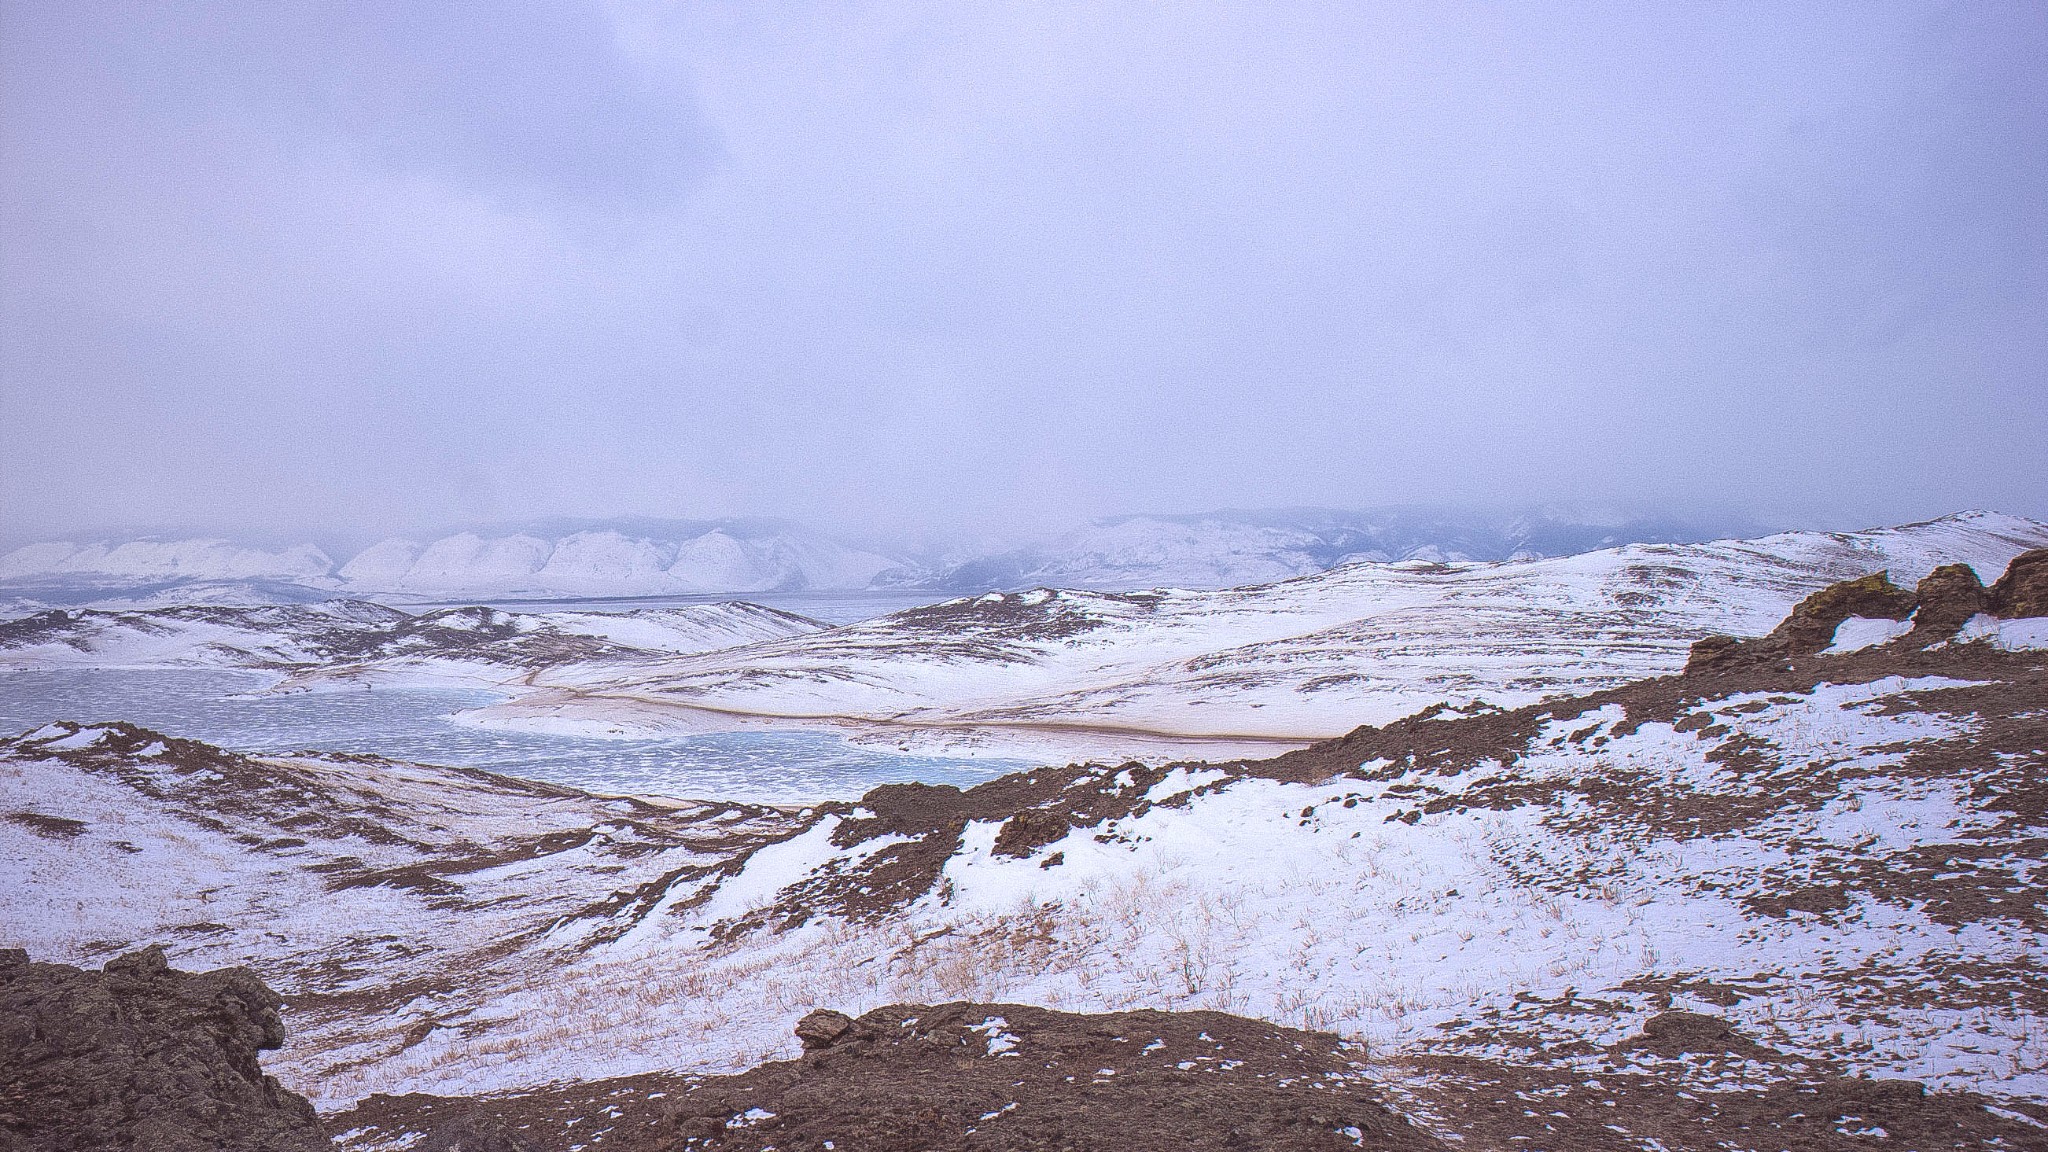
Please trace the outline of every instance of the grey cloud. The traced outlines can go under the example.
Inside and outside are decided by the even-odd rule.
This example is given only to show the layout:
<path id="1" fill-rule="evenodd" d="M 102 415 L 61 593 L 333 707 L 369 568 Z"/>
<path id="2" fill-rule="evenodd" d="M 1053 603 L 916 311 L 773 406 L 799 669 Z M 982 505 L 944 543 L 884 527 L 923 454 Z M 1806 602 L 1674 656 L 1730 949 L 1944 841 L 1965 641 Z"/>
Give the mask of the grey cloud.
<path id="1" fill-rule="evenodd" d="M 1091 515 L 1266 505 L 1641 499 L 1818 509 L 1834 522 L 1908 519 L 1977 504 L 2048 515 L 2040 446 L 2048 432 L 2048 15 L 2036 6 L 1251 5 L 671 5 L 617 0 L 607 6 L 339 4 L 6 5 L 0 264 L 0 511 L 38 529 L 161 521 L 378 531 L 540 515 L 790 515 L 848 527 L 1049 528 Z"/>

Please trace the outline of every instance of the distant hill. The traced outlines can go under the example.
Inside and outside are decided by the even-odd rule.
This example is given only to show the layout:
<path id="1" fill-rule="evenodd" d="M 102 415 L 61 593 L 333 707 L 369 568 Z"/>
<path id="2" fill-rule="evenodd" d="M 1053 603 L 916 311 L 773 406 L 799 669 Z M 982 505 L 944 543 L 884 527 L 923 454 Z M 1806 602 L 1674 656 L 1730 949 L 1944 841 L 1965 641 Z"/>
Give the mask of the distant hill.
<path id="1" fill-rule="evenodd" d="M 1757 533 L 1755 523 L 1549 509 L 1485 514 L 1404 508 L 1357 512 L 1299 509 L 1106 518 L 1036 544 L 937 556 L 895 546 L 854 544 L 789 523 L 765 519 L 557 521 L 468 530 L 432 538 L 383 540 L 341 558 L 320 546 L 260 547 L 223 539 L 141 538 L 36 542 L 0 555 L 0 614 L 20 615 L 47 607 L 158 607 L 185 604 L 254 605 L 306 602 L 340 595 L 422 601 L 549 599 L 847 591 L 889 589 L 949 594 L 1048 587 L 1117 591 L 1164 587 L 1210 589 L 1273 582 L 1360 560 L 1445 562 L 1551 557 L 1634 543 L 1688 543 Z"/>
<path id="2" fill-rule="evenodd" d="M 915 577 L 918 586 L 961 593 L 1046 587 L 1116 591 L 1163 587 L 1210 589 L 1265 583 L 1326 570 L 1347 562 L 1419 559 L 1443 562 L 1546 558 L 1635 543 L 1686 543 L 1759 534 L 1762 526 L 1740 519 L 1699 520 L 1553 509 L 1484 515 L 1409 508 L 1358 512 L 1308 508 L 1264 511 L 1229 511 L 1187 516 L 1127 516 L 1099 520 L 1040 545 L 966 559 Z"/>

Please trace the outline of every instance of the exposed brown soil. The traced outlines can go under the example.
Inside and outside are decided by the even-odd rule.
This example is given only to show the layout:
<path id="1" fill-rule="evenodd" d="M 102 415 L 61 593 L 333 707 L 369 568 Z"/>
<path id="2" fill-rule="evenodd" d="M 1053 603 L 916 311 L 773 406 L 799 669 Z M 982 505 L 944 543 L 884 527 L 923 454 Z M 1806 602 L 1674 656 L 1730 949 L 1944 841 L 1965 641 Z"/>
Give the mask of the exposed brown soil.
<path id="1" fill-rule="evenodd" d="M 541 1152 L 564 1152 L 571 1144 L 618 1152 L 661 1149 L 748 1150 L 1102 1150 L 1106 1152 L 1196 1152 L 1202 1150 L 1446 1149 L 1387 1108 L 1365 1074 L 1360 1052 L 1329 1036 L 1211 1012 L 1077 1015 L 1018 1005 L 957 1003 L 938 1006 L 901 1005 L 875 1010 L 855 1020 L 823 1012 L 798 1025 L 808 1049 L 802 1057 L 723 1077 L 641 1077 L 471 1101 L 418 1096 L 374 1097 L 330 1120 L 338 1130 L 371 1129 L 375 1140 L 435 1132 L 454 1122 L 496 1129 Z"/>
<path id="2" fill-rule="evenodd" d="M 2048 1131 L 2028 1121 L 2048 1121 L 2048 1107 L 1996 1104 L 1969 1093 L 1931 1092 L 1915 1081 L 1848 1076 L 1840 1065 L 1824 1058 L 1790 1056 L 1758 1041 L 1715 1014 L 1671 1010 L 1649 1017 L 1636 1032 L 1604 1045 L 1585 1040 L 1585 1019 L 1612 1019 L 1628 1005 L 1567 994 L 1558 999 L 1524 996 L 1483 1020 L 1449 1022 L 1441 1042 L 1378 1065 L 1397 1109 L 1434 1130 L 1461 1134 L 1461 1148 L 1616 1152 L 1763 1149 L 1786 1152 L 1843 1152 L 1854 1149 L 2036 1149 L 2048 1147 Z M 1740 1002 L 1746 989 L 1668 979 L 1638 983 L 1634 990 L 1668 997 L 1676 991 L 1723 1006 Z"/>

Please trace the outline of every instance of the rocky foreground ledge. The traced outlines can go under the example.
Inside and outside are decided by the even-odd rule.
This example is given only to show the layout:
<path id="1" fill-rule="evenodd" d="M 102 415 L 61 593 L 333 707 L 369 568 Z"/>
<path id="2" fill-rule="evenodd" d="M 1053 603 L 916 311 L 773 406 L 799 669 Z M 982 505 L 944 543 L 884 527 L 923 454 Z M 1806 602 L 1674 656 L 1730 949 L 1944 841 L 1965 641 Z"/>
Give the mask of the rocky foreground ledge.
<path id="1" fill-rule="evenodd" d="M 0 1148 L 56 1152 L 132 1149 L 156 1152 L 307 1152 L 330 1147 L 311 1104 L 260 1071 L 258 1053 L 284 1044 L 279 997 L 253 973 L 240 967 L 198 974 L 170 970 L 159 946 L 111 959 L 99 973 L 62 964 L 32 963 L 21 949 L 0 949 Z"/>
<path id="2" fill-rule="evenodd" d="M 111 960 L 101 972 L 27 960 L 20 950 L 0 950 L 0 1149 L 297 1152 L 334 1148 L 418 1152 L 768 1152 L 772 1150 L 1197 1152 L 1212 1150 L 1608 1148 L 1625 1131 L 1641 1149 L 2021 1149 L 2041 1147 L 2039 1122 L 1966 1093 L 1935 1093 L 1912 1081 L 1850 1077 L 1757 1043 L 1714 1015 L 1669 1010 L 1612 1047 L 1629 1071 L 1587 1082 L 1584 1050 L 1531 1061 L 1445 1056 L 1366 1063 L 1363 1049 L 1332 1036 L 1209 1011 L 1076 1014 L 1011 1004 L 891 1005 L 854 1018 L 820 1009 L 796 1022 L 804 1054 L 725 1077 L 654 1073 L 481 1097 L 375 1096 L 328 1118 L 258 1068 L 257 1054 L 284 1042 L 278 997 L 246 968 L 195 974 L 171 970 L 155 946 Z M 1684 1077 L 1657 1074 L 1656 1064 L 1685 1065 Z M 1735 1086 L 1766 1068 L 1770 1085 Z"/>
<path id="3" fill-rule="evenodd" d="M 480 1099 L 376 1096 L 322 1124 L 309 1103 L 260 1070 L 257 1055 L 284 1042 L 279 997 L 246 968 L 194 974 L 169 969 L 160 947 L 112 959 L 101 972 L 28 960 L 20 949 L 0 951 L 0 1148 L 61 1152 L 128 1148 L 153 1152 L 309 1152 L 336 1146 L 409 1148 L 417 1152 L 553 1152 L 558 1149 L 1109 1149 L 1167 1152 L 1198 1149 L 1444 1148 L 1386 1107 L 1363 1070 L 1362 1052 L 1336 1038 L 1214 1012 L 1071 1014 L 1018 1005 L 889 1006 L 855 1018 L 815 1011 L 796 1025 L 805 1055 L 723 1078 L 651 1075 Z"/>

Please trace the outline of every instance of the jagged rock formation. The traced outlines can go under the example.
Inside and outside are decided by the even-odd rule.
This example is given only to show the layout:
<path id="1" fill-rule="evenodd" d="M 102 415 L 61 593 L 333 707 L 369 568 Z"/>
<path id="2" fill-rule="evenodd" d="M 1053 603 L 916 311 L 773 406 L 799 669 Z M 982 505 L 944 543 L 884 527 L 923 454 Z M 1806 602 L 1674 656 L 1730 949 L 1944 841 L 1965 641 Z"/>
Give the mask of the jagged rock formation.
<path id="1" fill-rule="evenodd" d="M 21 949 L 0 950 L 0 1148 L 55 1152 L 133 1149 L 158 1152 L 313 1152 L 330 1146 L 310 1103 L 261 1071 L 257 1054 L 285 1042 L 278 997 L 252 971 L 236 968 L 196 974 L 170 970 L 159 946 L 111 959 L 99 973 L 60 964 L 31 963 Z"/>
<path id="2" fill-rule="evenodd" d="M 1986 591 L 1974 570 L 1965 565 L 1952 564 L 1938 567 L 1919 583 L 1915 590 L 1910 643 L 1921 647 L 1952 638 L 1971 618 L 1987 609 Z"/>
<path id="3" fill-rule="evenodd" d="M 1986 601 L 1987 611 L 2004 618 L 2048 616 L 2048 549 L 2036 549 L 2023 554 L 2012 561 L 2004 575 L 1989 589 Z"/>
<path id="4" fill-rule="evenodd" d="M 721 1077 L 643 1076 L 496 1098 L 375 1097 L 332 1119 L 367 1147 L 396 1147 L 422 1135 L 418 1148 L 449 1147 L 450 1133 L 490 1131 L 499 1143 L 462 1143 L 461 1148 L 562 1150 L 574 1142 L 619 1152 L 685 1149 L 756 1152 L 768 1149 L 968 1150 L 998 1152 L 1050 1149 L 1156 1152 L 1332 1150 L 1357 1147 L 1394 1152 L 1448 1148 L 1389 1109 L 1365 1072 L 1364 1052 L 1333 1037 L 1214 1012 L 1073 1014 L 1006 1003 L 885 1006 L 855 1018 L 821 1010 L 798 1023 L 804 1055 Z"/>
<path id="5" fill-rule="evenodd" d="M 1687 665 L 1688 673 L 1741 663 L 1761 663 L 1821 653 L 1833 645 L 1839 627 L 1851 618 L 1913 622 L 1913 627 L 1899 642 L 1920 650 L 1953 639 L 1972 618 L 1980 614 L 2007 619 L 2048 615 L 2048 549 L 2033 549 L 2013 559 L 2000 579 L 1987 590 L 1966 564 L 1939 565 L 1911 591 L 1893 585 L 1884 571 L 1830 585 L 1799 602 L 1785 620 L 1767 636 L 1747 641 L 1727 636 L 1710 636 L 1694 643 Z"/>

